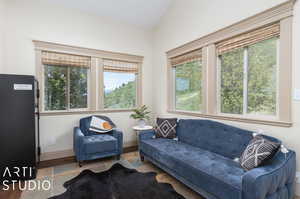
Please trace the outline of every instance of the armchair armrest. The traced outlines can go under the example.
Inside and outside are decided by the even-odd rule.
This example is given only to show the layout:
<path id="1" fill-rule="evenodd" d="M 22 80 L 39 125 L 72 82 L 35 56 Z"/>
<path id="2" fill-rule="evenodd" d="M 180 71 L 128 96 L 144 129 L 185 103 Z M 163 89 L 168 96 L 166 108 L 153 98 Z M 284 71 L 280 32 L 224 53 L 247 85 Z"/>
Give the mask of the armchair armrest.
<path id="1" fill-rule="evenodd" d="M 243 199 L 260 199 L 277 198 L 281 198 L 292 199 L 294 196 L 294 185 L 296 170 L 296 159 L 295 152 L 291 151 L 289 153 L 285 154 L 278 152 L 268 165 L 256 168 L 246 172 L 242 178 Z"/>
<path id="2" fill-rule="evenodd" d="M 81 154 L 82 148 L 82 146 L 84 135 L 79 127 L 75 127 L 73 131 L 73 149 L 76 155 L 77 160 L 80 161 Z"/>
<path id="3" fill-rule="evenodd" d="M 152 139 L 155 134 L 155 131 L 153 130 L 144 130 L 146 131 L 141 131 L 138 136 L 139 136 L 139 141 L 150 139 Z"/>
<path id="4" fill-rule="evenodd" d="M 74 127 L 74 137 L 81 138 L 79 137 L 84 137 L 84 135 L 79 127 Z"/>
<path id="5" fill-rule="evenodd" d="M 114 129 L 112 132 L 112 134 L 118 141 L 118 153 L 121 154 L 123 153 L 123 135 L 122 131 L 118 129 Z"/>

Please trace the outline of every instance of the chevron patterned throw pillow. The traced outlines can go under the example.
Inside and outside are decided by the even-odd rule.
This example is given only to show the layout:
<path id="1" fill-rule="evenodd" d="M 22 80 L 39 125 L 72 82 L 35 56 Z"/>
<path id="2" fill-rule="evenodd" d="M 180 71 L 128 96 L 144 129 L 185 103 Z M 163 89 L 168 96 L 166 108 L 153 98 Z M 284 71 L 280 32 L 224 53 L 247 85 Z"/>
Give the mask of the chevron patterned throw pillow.
<path id="1" fill-rule="evenodd" d="M 246 170 L 250 170 L 257 167 L 261 165 L 266 161 L 272 158 L 278 150 L 280 146 L 280 144 L 268 140 L 261 136 L 255 136 L 249 143 L 239 160 L 240 162 L 241 167 L 245 169 Z"/>
<path id="2" fill-rule="evenodd" d="M 176 138 L 176 134 L 177 118 L 157 118 L 157 127 L 155 129 L 155 137 L 158 138 L 166 138 L 171 139 Z"/>

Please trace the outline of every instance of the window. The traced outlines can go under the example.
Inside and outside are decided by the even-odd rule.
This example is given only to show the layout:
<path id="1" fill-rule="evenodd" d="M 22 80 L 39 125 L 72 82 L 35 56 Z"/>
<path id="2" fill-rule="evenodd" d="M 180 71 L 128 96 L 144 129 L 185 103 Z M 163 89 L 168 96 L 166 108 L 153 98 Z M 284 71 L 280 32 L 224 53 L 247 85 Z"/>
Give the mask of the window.
<path id="1" fill-rule="evenodd" d="M 279 36 L 278 26 L 276 23 L 275 25 L 264 28 L 264 30 L 259 30 L 260 38 L 258 36 L 255 31 L 247 35 L 239 36 L 228 41 L 223 42 L 223 44 L 219 44 L 219 48 L 220 86 L 219 100 L 220 104 L 220 112 L 223 113 L 248 115 L 277 116 L 277 89 L 278 63 Z M 269 34 L 263 32 L 269 32 L 270 28 L 272 30 L 271 39 Z"/>
<path id="2" fill-rule="evenodd" d="M 66 110 L 67 106 L 67 101 L 66 103 L 67 95 L 67 67 L 59 67 L 55 66 L 45 65 L 45 75 L 44 73 L 45 79 L 45 109 L 46 111 L 57 110 Z"/>
<path id="3" fill-rule="evenodd" d="M 194 61 L 179 65 L 175 67 L 175 83 L 176 87 L 175 96 L 175 104 L 176 110 L 195 111 L 200 111 L 201 109 L 202 103 L 201 86 L 202 76 L 201 65 L 201 61 Z"/>
<path id="4" fill-rule="evenodd" d="M 173 58 L 171 61 L 173 69 L 174 89 L 174 108 L 175 110 L 200 112 L 202 109 L 202 69 L 201 54 L 201 50 L 197 50 L 178 57 Z"/>
<path id="5" fill-rule="evenodd" d="M 54 53 L 52 52 L 43 52 L 43 56 L 42 58 L 44 66 L 44 111 L 59 111 L 77 109 L 88 109 L 88 82 L 90 58 L 88 57 L 82 57 L 71 55 Z"/>
<path id="6" fill-rule="evenodd" d="M 224 113 L 242 114 L 243 112 L 243 71 L 244 63 L 243 65 L 244 54 L 243 49 L 239 49 L 234 51 L 226 53 L 219 57 L 221 64 L 221 101 L 221 112 Z"/>
<path id="7" fill-rule="evenodd" d="M 285 3 L 280 6 L 269 10 L 200 38 L 173 49 L 166 52 L 168 60 L 168 73 L 167 77 L 168 83 L 167 95 L 168 101 L 168 107 L 167 111 L 172 114 L 186 115 L 203 118 L 208 118 L 241 122 L 288 127 L 292 126 L 292 65 L 292 12 L 293 4 Z M 275 13 L 279 10 L 286 14 L 280 18 Z"/>
<path id="8" fill-rule="evenodd" d="M 106 60 L 105 58 L 104 63 L 104 75 L 103 73 L 104 79 L 104 109 L 131 109 L 137 107 L 137 85 L 138 67 L 138 63 L 132 63 L 114 60 Z"/>
<path id="9" fill-rule="evenodd" d="M 108 72 L 104 72 L 104 88 L 105 86 L 104 95 L 104 108 L 109 109 L 119 109 L 132 108 L 136 107 L 136 75 L 132 73 L 128 73 Z"/>
<path id="10" fill-rule="evenodd" d="M 74 68 L 70 68 L 69 66 L 70 74 L 70 79 L 69 83 L 70 91 L 70 108 L 73 109 L 77 109 L 88 108 L 88 72 L 89 72 L 87 68 L 80 68 L 78 67 Z"/>
<path id="11" fill-rule="evenodd" d="M 249 46 L 248 51 L 248 79 L 247 112 L 250 113 L 257 113 L 265 115 L 276 115 L 277 111 L 277 82 L 278 66 L 277 62 L 278 58 L 277 54 L 279 45 L 278 37 L 272 39 L 268 40 Z"/>
<path id="12" fill-rule="evenodd" d="M 84 68 L 77 68 L 61 66 L 57 66 L 45 65 L 45 110 L 48 111 L 56 110 L 79 109 L 88 108 L 88 69 Z M 68 98 L 68 92 L 70 97 Z"/>
<path id="13" fill-rule="evenodd" d="M 277 94 L 277 47 L 278 39 L 274 38 L 250 46 L 246 48 L 238 49 L 224 54 L 220 56 L 221 78 L 221 113 L 244 114 L 253 114 L 272 115 L 276 115 Z"/>
<path id="14" fill-rule="evenodd" d="M 33 41 L 35 45 L 37 78 L 40 84 L 40 104 L 39 109 L 42 115 L 70 114 L 85 113 L 110 112 L 130 112 L 132 109 L 142 105 L 142 89 L 141 84 L 142 80 L 141 69 L 143 58 L 142 56 L 91 49 L 64 45 L 39 41 Z"/>

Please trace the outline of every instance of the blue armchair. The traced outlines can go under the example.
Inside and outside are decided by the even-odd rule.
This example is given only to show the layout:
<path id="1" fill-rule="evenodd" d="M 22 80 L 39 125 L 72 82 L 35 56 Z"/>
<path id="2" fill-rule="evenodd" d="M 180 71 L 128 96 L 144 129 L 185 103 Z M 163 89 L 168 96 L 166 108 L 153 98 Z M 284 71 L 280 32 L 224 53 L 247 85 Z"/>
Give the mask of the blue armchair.
<path id="1" fill-rule="evenodd" d="M 92 160 L 105 157 L 116 156 L 118 160 L 123 151 L 123 135 L 121 131 L 116 129 L 116 125 L 106 116 L 95 116 L 105 120 L 109 122 L 115 129 L 110 132 L 103 134 L 96 133 L 89 130 L 90 126 L 90 122 L 92 118 L 92 116 L 84 118 L 80 119 L 80 126 L 74 128 L 74 152 L 76 156 L 77 161 L 81 167 L 83 161 L 88 160 Z"/>

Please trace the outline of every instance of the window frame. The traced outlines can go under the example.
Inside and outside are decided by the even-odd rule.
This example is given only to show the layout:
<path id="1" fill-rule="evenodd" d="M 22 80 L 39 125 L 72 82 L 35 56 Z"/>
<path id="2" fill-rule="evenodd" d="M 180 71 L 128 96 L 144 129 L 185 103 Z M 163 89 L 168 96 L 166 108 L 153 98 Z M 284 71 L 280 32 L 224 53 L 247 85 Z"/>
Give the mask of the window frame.
<path id="1" fill-rule="evenodd" d="M 279 64 L 280 41 L 280 37 L 276 37 L 276 81 L 276 114 L 274 115 L 255 114 L 247 113 L 248 103 L 248 80 L 249 58 L 249 46 L 245 47 L 243 47 L 243 111 L 241 114 L 227 113 L 223 113 L 221 110 L 221 66 L 222 68 L 221 61 L 221 56 L 223 55 L 217 55 L 216 58 L 217 66 L 216 64 L 217 70 L 217 92 L 216 90 L 217 96 L 217 114 L 221 116 L 238 117 L 249 119 L 253 118 L 257 119 L 266 120 L 279 120 L 279 68 Z"/>
<path id="2" fill-rule="evenodd" d="M 135 108 L 142 105 L 142 69 L 143 61 L 144 57 L 142 56 L 113 52 L 100 50 L 77 47 L 60 44 L 41 41 L 33 40 L 35 48 L 36 76 L 39 83 L 39 90 L 40 95 L 39 102 L 39 110 L 42 115 L 58 115 L 81 114 L 101 113 L 106 112 L 131 112 Z M 69 109 L 63 110 L 45 110 L 44 103 L 45 81 L 44 74 L 46 65 L 43 64 L 41 59 L 43 51 L 47 51 L 83 56 L 87 56 L 91 57 L 91 65 L 88 69 L 88 94 L 87 98 L 88 103 L 88 107 L 86 108 L 73 109 L 69 108 L 70 104 L 69 96 L 68 96 L 67 108 Z M 103 59 L 110 59 L 136 63 L 138 64 L 138 72 L 136 75 L 137 91 L 136 98 L 136 107 L 127 109 L 104 109 L 104 86 L 103 77 L 104 73 L 103 68 Z M 70 89 L 69 85 L 69 73 L 67 76 L 68 80 L 67 81 L 68 90 Z M 68 66 L 68 71 L 69 71 L 72 66 Z"/>
<path id="3" fill-rule="evenodd" d="M 292 47 L 293 43 L 292 39 L 293 19 L 293 7 L 295 2 L 294 0 L 290 0 L 279 5 L 229 26 L 177 47 L 166 52 L 167 58 L 167 102 L 167 113 L 174 114 L 213 119 L 267 125 L 285 127 L 290 127 L 293 125 L 292 118 L 292 80 L 293 76 L 292 71 Z M 280 28 L 279 46 L 277 59 L 279 59 L 277 66 L 278 75 L 277 84 L 277 110 L 278 118 L 262 117 L 257 117 L 257 115 L 249 115 L 246 117 L 241 117 L 240 115 L 220 114 L 218 110 L 219 105 L 217 99 L 219 95 L 218 80 L 218 64 L 216 44 L 227 39 L 252 31 L 265 26 L 271 25 L 279 22 Z M 203 77 L 203 101 L 204 105 L 202 113 L 185 111 L 179 111 L 174 109 L 174 103 L 172 100 L 174 95 L 173 90 L 171 63 L 170 60 L 173 58 L 202 47 Z"/>

